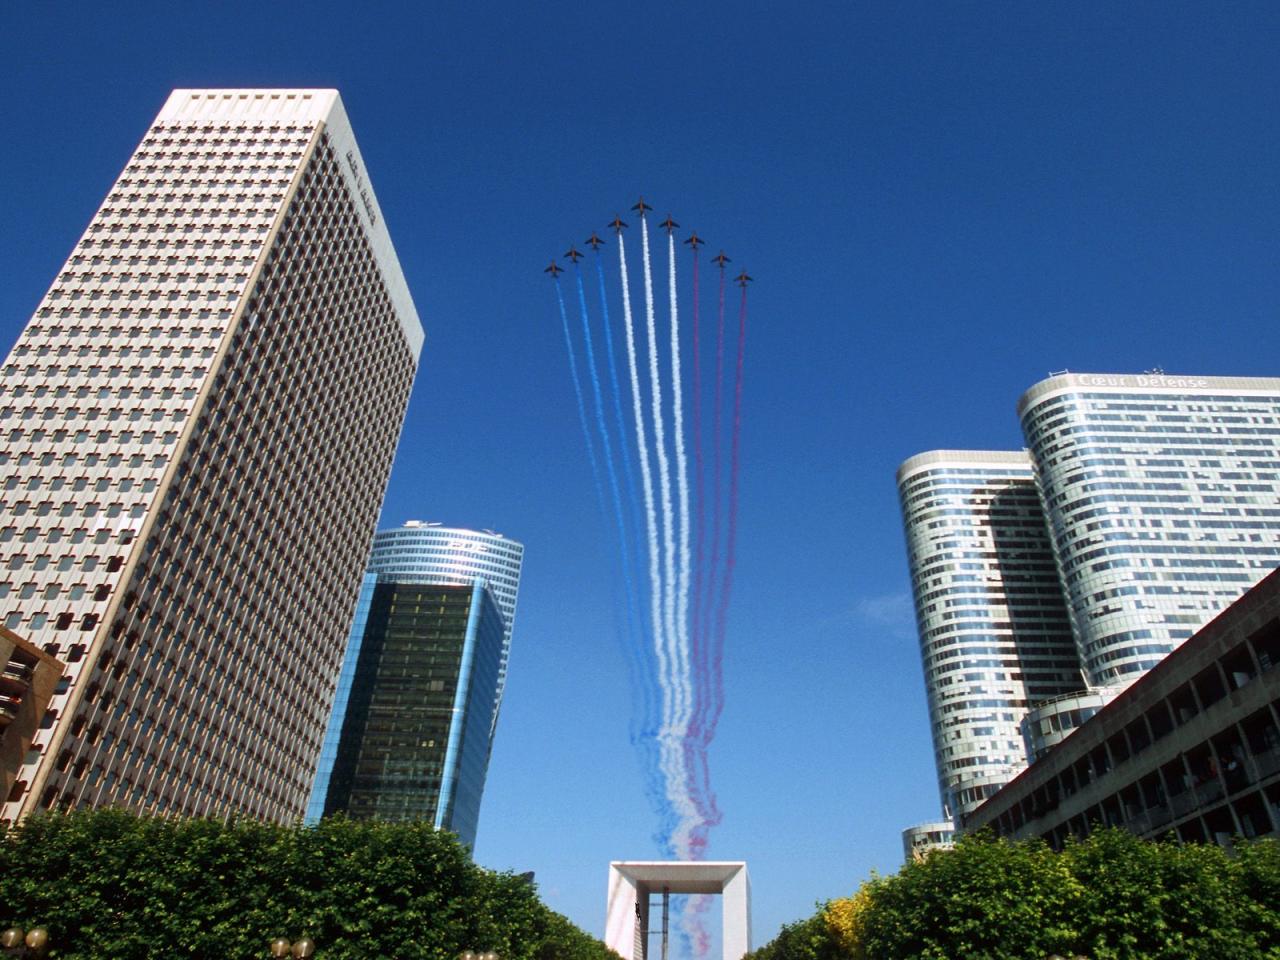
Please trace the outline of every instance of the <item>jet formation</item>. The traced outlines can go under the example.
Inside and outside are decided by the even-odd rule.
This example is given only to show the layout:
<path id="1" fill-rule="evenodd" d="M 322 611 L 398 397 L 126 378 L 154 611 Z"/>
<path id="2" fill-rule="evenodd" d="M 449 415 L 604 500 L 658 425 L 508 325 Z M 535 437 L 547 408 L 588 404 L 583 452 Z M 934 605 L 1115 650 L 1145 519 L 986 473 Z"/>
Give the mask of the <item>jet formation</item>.
<path id="1" fill-rule="evenodd" d="M 705 241 L 694 230 L 689 237 L 682 242 L 696 254 L 699 247 L 705 245 Z M 645 218 L 647 213 L 655 209 L 641 197 L 630 209 L 637 212 L 641 218 Z M 616 213 L 614 218 L 605 225 L 619 235 L 629 225 Z M 584 245 L 589 246 L 596 252 L 607 242 L 594 232 L 584 241 Z M 680 226 L 669 213 L 658 225 L 667 231 L 670 236 Z M 732 260 L 721 250 L 718 255 L 710 259 L 722 270 Z M 584 255 L 572 245 L 569 250 L 562 256 L 576 264 Z M 544 269 L 544 273 L 550 274 L 553 279 L 558 279 L 559 274 L 564 272 L 563 268 L 558 266 L 554 259 L 551 265 Z M 743 288 L 754 279 L 744 271 L 733 280 Z"/>

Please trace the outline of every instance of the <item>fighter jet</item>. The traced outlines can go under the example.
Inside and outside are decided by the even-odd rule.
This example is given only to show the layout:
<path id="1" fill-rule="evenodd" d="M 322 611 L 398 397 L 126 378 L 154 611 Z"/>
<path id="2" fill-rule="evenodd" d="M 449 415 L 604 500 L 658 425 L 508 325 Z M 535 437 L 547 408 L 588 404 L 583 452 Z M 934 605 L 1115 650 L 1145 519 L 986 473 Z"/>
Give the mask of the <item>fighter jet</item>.
<path id="1" fill-rule="evenodd" d="M 675 222 L 670 214 L 669 214 L 667 218 L 658 225 L 666 229 L 669 234 L 673 233 L 674 229 L 678 228 L 679 224 Z"/>
<path id="2" fill-rule="evenodd" d="M 689 238 L 682 242 L 686 245 L 690 245 L 692 249 L 696 252 L 698 246 L 703 245 L 705 242 L 698 237 L 695 230 Z"/>
<path id="3" fill-rule="evenodd" d="M 559 267 L 553 259 L 549 266 L 544 269 L 544 273 L 548 273 L 555 279 L 557 279 L 559 274 L 563 272 L 563 268 Z"/>
<path id="4" fill-rule="evenodd" d="M 568 259 L 569 259 L 576 264 L 583 256 L 580 252 L 576 250 L 576 247 L 571 245 L 570 249 L 563 255 Z"/>
<path id="5" fill-rule="evenodd" d="M 748 282 L 752 282 L 753 278 L 746 274 L 745 269 L 735 279 L 739 286 L 745 288 Z"/>
<path id="6" fill-rule="evenodd" d="M 591 249 L 598 251 L 599 247 L 605 243 L 594 231 L 589 239 L 583 242 L 593 248 Z"/>
<path id="7" fill-rule="evenodd" d="M 646 204 L 642 196 L 641 196 L 637 204 L 632 206 L 632 210 L 637 210 L 642 218 L 645 216 L 646 211 L 650 211 L 654 209 L 650 205 Z"/>
<path id="8" fill-rule="evenodd" d="M 712 262 L 716 262 L 722 270 L 727 262 L 731 262 L 731 258 L 728 258 L 722 250 L 717 257 L 712 258 Z"/>
<path id="9" fill-rule="evenodd" d="M 606 225 L 612 228 L 618 233 L 620 234 L 621 230 L 627 228 L 627 223 L 621 220 L 620 215 L 615 215 L 614 220 Z"/>

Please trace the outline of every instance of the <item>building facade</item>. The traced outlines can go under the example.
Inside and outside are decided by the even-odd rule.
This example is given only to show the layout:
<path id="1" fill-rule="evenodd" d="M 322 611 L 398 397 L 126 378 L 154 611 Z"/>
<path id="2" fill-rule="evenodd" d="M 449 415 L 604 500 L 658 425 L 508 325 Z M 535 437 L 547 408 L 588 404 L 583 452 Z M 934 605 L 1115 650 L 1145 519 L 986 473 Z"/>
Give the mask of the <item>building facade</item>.
<path id="1" fill-rule="evenodd" d="M 973 809 L 1025 767 L 1026 758 L 1020 725 L 1032 704 L 1079 690 L 1082 680 L 1029 458 L 1016 452 L 941 451 L 927 452 L 906 460 L 896 476 L 902 505 L 940 793 L 945 811 L 952 816 Z"/>
<path id="2" fill-rule="evenodd" d="M 36 809 L 104 804 L 192 815 L 242 814 L 284 822 L 303 814 L 359 585 L 417 364 L 423 333 L 345 111 L 333 90 L 177 90 L 168 99 L 0 369 L 0 618 L 67 668 L 0 814 L 9 820 Z"/>
<path id="3" fill-rule="evenodd" d="M 470 584 L 476 577 L 483 578 L 504 619 L 505 625 L 494 716 L 496 720 L 504 689 L 518 596 L 524 549 L 522 544 L 492 531 L 447 527 L 435 522 L 410 521 L 399 527 L 379 531 L 375 536 L 368 569 L 385 577 L 402 578 L 440 584 Z"/>
<path id="4" fill-rule="evenodd" d="M 1036 384 L 1019 400 L 1018 413 L 1033 462 L 1081 660 L 1091 687 L 1132 682 L 1280 563 L 1280 379 L 1091 374 L 1062 374 Z"/>
<path id="5" fill-rule="evenodd" d="M 1099 825 L 1118 826 L 1148 838 L 1171 834 L 1182 841 L 1230 843 L 1231 838 L 1280 834 L 1280 573 L 1272 573 L 1147 672 L 965 820 L 965 832 L 985 828 L 1012 838 L 1041 837 L 1058 848 L 1071 836 L 1082 837 Z"/>
<path id="6" fill-rule="evenodd" d="M 370 599 L 332 770 L 327 775 L 320 811 L 325 815 L 341 812 L 358 819 L 429 820 L 439 829 L 454 831 L 467 846 L 474 845 L 490 750 L 505 620 L 482 579 L 465 586 L 378 580 Z"/>

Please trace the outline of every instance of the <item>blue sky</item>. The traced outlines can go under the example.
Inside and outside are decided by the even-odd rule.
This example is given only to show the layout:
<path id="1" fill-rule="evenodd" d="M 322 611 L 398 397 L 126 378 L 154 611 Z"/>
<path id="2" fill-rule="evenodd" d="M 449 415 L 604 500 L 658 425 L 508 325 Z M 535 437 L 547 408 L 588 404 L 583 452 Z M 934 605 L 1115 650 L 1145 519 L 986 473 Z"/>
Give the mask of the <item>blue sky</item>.
<path id="1" fill-rule="evenodd" d="M 482 814 L 476 859 L 488 866 L 536 871 L 547 901 L 590 930 L 601 931 L 608 860 L 653 857 L 652 823 L 627 739 L 627 679 L 610 612 L 610 535 L 597 516 L 545 263 L 643 194 L 754 274 L 746 376 L 739 567 L 726 656 L 727 706 L 713 750 L 713 778 L 725 816 L 708 855 L 750 862 L 757 943 L 875 870 L 897 869 L 901 829 L 938 811 L 893 474 L 903 458 L 930 447 L 1019 447 L 1014 401 L 1031 384 L 1058 369 L 1276 376 L 1280 290 L 1280 8 L 1271 3 L 810 4 L 239 3 L 6 4 L 0 22 L 7 190 L 0 225 L 0 339 L 10 345 L 172 86 L 336 86 L 342 94 L 428 335 L 383 521 L 415 518 L 494 528 L 526 543 L 527 559 L 507 693 Z"/>

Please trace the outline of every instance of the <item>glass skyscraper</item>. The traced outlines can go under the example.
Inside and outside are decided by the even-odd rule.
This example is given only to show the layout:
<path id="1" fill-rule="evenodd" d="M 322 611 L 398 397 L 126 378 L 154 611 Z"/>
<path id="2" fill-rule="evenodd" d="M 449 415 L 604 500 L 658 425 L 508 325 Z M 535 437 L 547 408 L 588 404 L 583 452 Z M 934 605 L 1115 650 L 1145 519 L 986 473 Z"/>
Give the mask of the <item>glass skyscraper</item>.
<path id="1" fill-rule="evenodd" d="M 907 459 L 898 474 L 940 792 L 945 811 L 958 815 L 974 808 L 1027 766 L 1020 724 L 1032 704 L 1079 690 L 1082 680 L 1030 462 L 1025 454 L 1001 452 L 933 451 Z"/>
<path id="2" fill-rule="evenodd" d="M 1080 656 L 1091 686 L 1131 682 L 1280 564 L 1280 379 L 1092 374 L 1062 374 L 1036 384 L 1019 400 L 1018 411 L 1033 462 Z"/>
<path id="3" fill-rule="evenodd" d="M 454 831 L 468 845 L 474 844 L 480 805 L 496 725 L 520 579 L 523 545 L 495 533 L 412 522 L 377 534 L 351 632 L 340 684 L 307 814 L 309 822 L 338 811 L 357 817 L 430 820 L 439 828 Z"/>
<path id="4" fill-rule="evenodd" d="M 41 301 L 0 371 L 0 621 L 67 667 L 0 809 L 5 821 L 39 809 L 113 805 L 154 812 L 291 821 L 303 813 L 359 586 L 422 346 L 423 332 L 351 125 L 335 90 L 176 90 L 167 100 Z"/>

